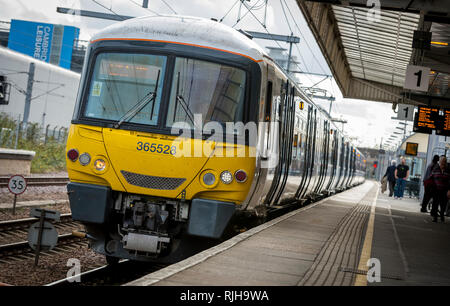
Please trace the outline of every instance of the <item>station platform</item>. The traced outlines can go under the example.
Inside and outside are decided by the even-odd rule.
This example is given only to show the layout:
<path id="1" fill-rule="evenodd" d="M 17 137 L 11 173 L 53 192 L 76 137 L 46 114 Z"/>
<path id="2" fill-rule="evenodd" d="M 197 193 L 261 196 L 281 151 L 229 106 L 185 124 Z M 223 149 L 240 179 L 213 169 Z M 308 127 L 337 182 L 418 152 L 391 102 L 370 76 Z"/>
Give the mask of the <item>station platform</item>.
<path id="1" fill-rule="evenodd" d="M 450 255 L 450 219 L 445 223 L 432 223 L 430 215 L 420 212 L 419 200 L 406 198 L 397 200 L 380 193 L 380 188 L 378 182 L 366 181 L 364 184 L 289 213 L 238 235 L 229 240 L 180 262 L 131 282 L 125 285 L 142 286 L 158 285 L 169 286 L 259 286 L 263 285 L 302 286 L 314 286 L 327 285 L 331 286 L 402 285 L 450 285 L 450 267 L 447 263 Z M 375 257 L 375 265 L 367 266 L 369 259 L 372 263 Z M 368 269 L 372 278 L 367 277 Z"/>

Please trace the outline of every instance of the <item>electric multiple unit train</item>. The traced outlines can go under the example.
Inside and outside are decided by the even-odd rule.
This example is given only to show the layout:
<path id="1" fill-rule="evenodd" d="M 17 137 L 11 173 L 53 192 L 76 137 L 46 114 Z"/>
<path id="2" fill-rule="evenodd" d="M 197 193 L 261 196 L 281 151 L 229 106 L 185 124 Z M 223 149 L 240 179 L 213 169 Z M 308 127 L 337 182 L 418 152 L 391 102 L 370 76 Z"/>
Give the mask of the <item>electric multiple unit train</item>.
<path id="1" fill-rule="evenodd" d="M 153 16 L 132 19 L 109 26 L 94 36 L 88 47 L 66 151 L 69 179 L 68 190 L 73 219 L 84 222 L 92 250 L 105 255 L 110 262 L 120 257 L 143 261 L 158 260 L 172 260 L 185 253 L 196 240 L 220 238 L 234 216 L 238 214 L 263 217 L 273 208 L 331 194 L 364 182 L 365 157 L 345 138 L 326 113 L 316 106 L 267 54 L 247 35 L 215 21 L 183 16 Z"/>

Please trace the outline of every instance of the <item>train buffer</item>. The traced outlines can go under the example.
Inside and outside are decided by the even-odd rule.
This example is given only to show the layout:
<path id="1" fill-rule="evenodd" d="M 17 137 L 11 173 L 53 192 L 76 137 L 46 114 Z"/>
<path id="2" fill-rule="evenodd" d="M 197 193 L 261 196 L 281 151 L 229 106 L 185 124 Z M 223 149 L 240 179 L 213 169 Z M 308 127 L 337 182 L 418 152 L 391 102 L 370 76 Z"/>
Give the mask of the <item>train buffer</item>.
<path id="1" fill-rule="evenodd" d="M 420 213 L 420 206 L 417 199 L 404 198 L 399 200 L 380 193 L 379 183 L 367 180 L 364 184 L 291 212 L 238 235 L 213 248 L 197 254 L 185 260 L 131 282 L 126 285 L 186 285 L 190 286 L 239 285 L 251 286 L 270 285 L 300 286 L 304 285 L 361 286 L 398 285 L 450 285 L 450 267 L 446 260 L 450 251 L 450 221 L 433 223 L 429 214 Z"/>

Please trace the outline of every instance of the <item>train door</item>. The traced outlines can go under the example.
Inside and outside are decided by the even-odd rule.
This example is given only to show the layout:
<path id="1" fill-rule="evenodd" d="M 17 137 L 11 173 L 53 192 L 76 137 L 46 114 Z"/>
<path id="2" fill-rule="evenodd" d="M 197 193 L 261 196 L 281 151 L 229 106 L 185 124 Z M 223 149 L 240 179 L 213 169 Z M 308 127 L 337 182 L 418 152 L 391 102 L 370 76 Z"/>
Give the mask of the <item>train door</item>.
<path id="1" fill-rule="evenodd" d="M 282 196 L 283 192 L 285 188 L 292 162 L 293 141 L 295 122 L 295 106 L 294 108 L 295 100 L 295 87 L 289 87 L 289 94 L 286 98 L 286 102 L 285 109 L 286 117 L 285 115 L 286 120 L 283 126 L 283 145 L 285 148 L 285 154 L 283 158 L 284 159 L 281 177 L 279 187 L 274 199 L 274 203 L 278 203 Z"/>
<path id="2" fill-rule="evenodd" d="M 273 173 L 273 179 L 269 190 L 266 196 L 264 204 L 268 205 L 272 205 L 274 203 L 274 199 L 285 169 L 286 155 L 286 150 L 285 139 L 287 134 L 286 129 L 287 113 L 286 109 L 288 97 L 288 90 L 289 86 L 288 82 L 281 80 L 280 85 L 280 99 L 277 100 L 276 111 L 278 113 L 277 120 L 279 126 L 278 149 L 279 147 L 278 156 L 278 162 L 276 167 Z"/>
<path id="3" fill-rule="evenodd" d="M 301 179 L 295 195 L 295 198 L 299 199 L 305 194 L 306 190 L 305 188 L 309 172 L 310 164 L 311 145 L 312 133 L 311 134 L 312 127 L 312 123 L 313 109 L 311 105 L 308 105 L 308 110 L 303 139 L 302 144 L 303 145 L 301 165 Z"/>
<path id="4" fill-rule="evenodd" d="M 347 181 L 349 170 L 349 160 L 350 154 L 349 145 L 347 141 L 345 144 L 345 154 L 344 169 L 344 174 L 343 187 L 345 188 L 347 185 Z"/>
<path id="5" fill-rule="evenodd" d="M 354 170 L 354 166 L 355 150 L 352 146 L 351 148 L 351 152 L 350 165 L 349 177 L 347 185 L 350 186 L 353 178 Z"/>
<path id="6" fill-rule="evenodd" d="M 328 169 L 329 141 L 329 122 L 325 119 L 323 126 L 323 133 L 321 150 L 320 154 L 321 158 L 321 162 L 319 174 L 319 178 L 318 183 L 315 190 L 315 193 L 320 193 L 322 189 L 324 183 L 326 179 L 327 169 Z"/>
<path id="7" fill-rule="evenodd" d="M 352 154 L 351 169 L 351 173 L 349 181 L 349 185 L 352 185 L 353 183 L 355 173 L 356 159 L 356 150 L 354 147 L 352 150 Z"/>
<path id="8" fill-rule="evenodd" d="M 339 168 L 340 168 L 339 171 L 338 180 L 336 186 L 336 188 L 340 188 L 341 187 L 344 174 L 344 170 L 345 150 L 345 144 L 344 139 L 345 138 L 341 137 L 340 145 L 340 149 Z"/>
<path id="9" fill-rule="evenodd" d="M 310 153 L 309 158 L 308 171 L 306 179 L 306 183 L 303 194 L 301 194 L 300 199 L 306 195 L 311 193 L 316 180 L 316 176 L 314 172 L 315 167 L 315 163 L 317 159 L 316 155 L 317 129 L 317 110 L 313 108 L 311 117 L 310 134 L 311 139 L 310 142 Z"/>
<path id="10" fill-rule="evenodd" d="M 328 184 L 327 185 L 325 189 L 329 192 L 332 188 L 332 186 L 336 179 L 337 171 L 337 161 L 338 163 L 337 156 L 338 146 L 336 130 L 331 129 L 330 132 L 333 136 L 332 138 L 333 138 L 331 146 L 330 162 L 331 166 Z"/>

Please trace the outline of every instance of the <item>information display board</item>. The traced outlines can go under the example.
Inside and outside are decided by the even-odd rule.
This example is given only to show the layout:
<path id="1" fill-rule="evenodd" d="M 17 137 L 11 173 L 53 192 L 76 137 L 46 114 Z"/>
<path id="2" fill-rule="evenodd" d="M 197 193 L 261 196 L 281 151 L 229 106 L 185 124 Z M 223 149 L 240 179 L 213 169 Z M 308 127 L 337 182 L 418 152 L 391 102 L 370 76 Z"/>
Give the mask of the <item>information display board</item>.
<path id="1" fill-rule="evenodd" d="M 405 154 L 408 155 L 417 156 L 418 150 L 418 143 L 414 143 L 408 142 L 406 143 L 406 147 Z"/>
<path id="2" fill-rule="evenodd" d="M 443 121 L 443 125 L 441 130 L 437 133 L 438 135 L 449 136 L 450 136 L 450 109 L 444 109 L 443 112 L 444 117 Z"/>
<path id="3" fill-rule="evenodd" d="M 420 106 L 416 114 L 414 122 L 414 132 L 431 134 L 434 129 L 437 135 L 450 136 L 450 109 L 440 109 L 436 107 L 430 107 Z"/>

